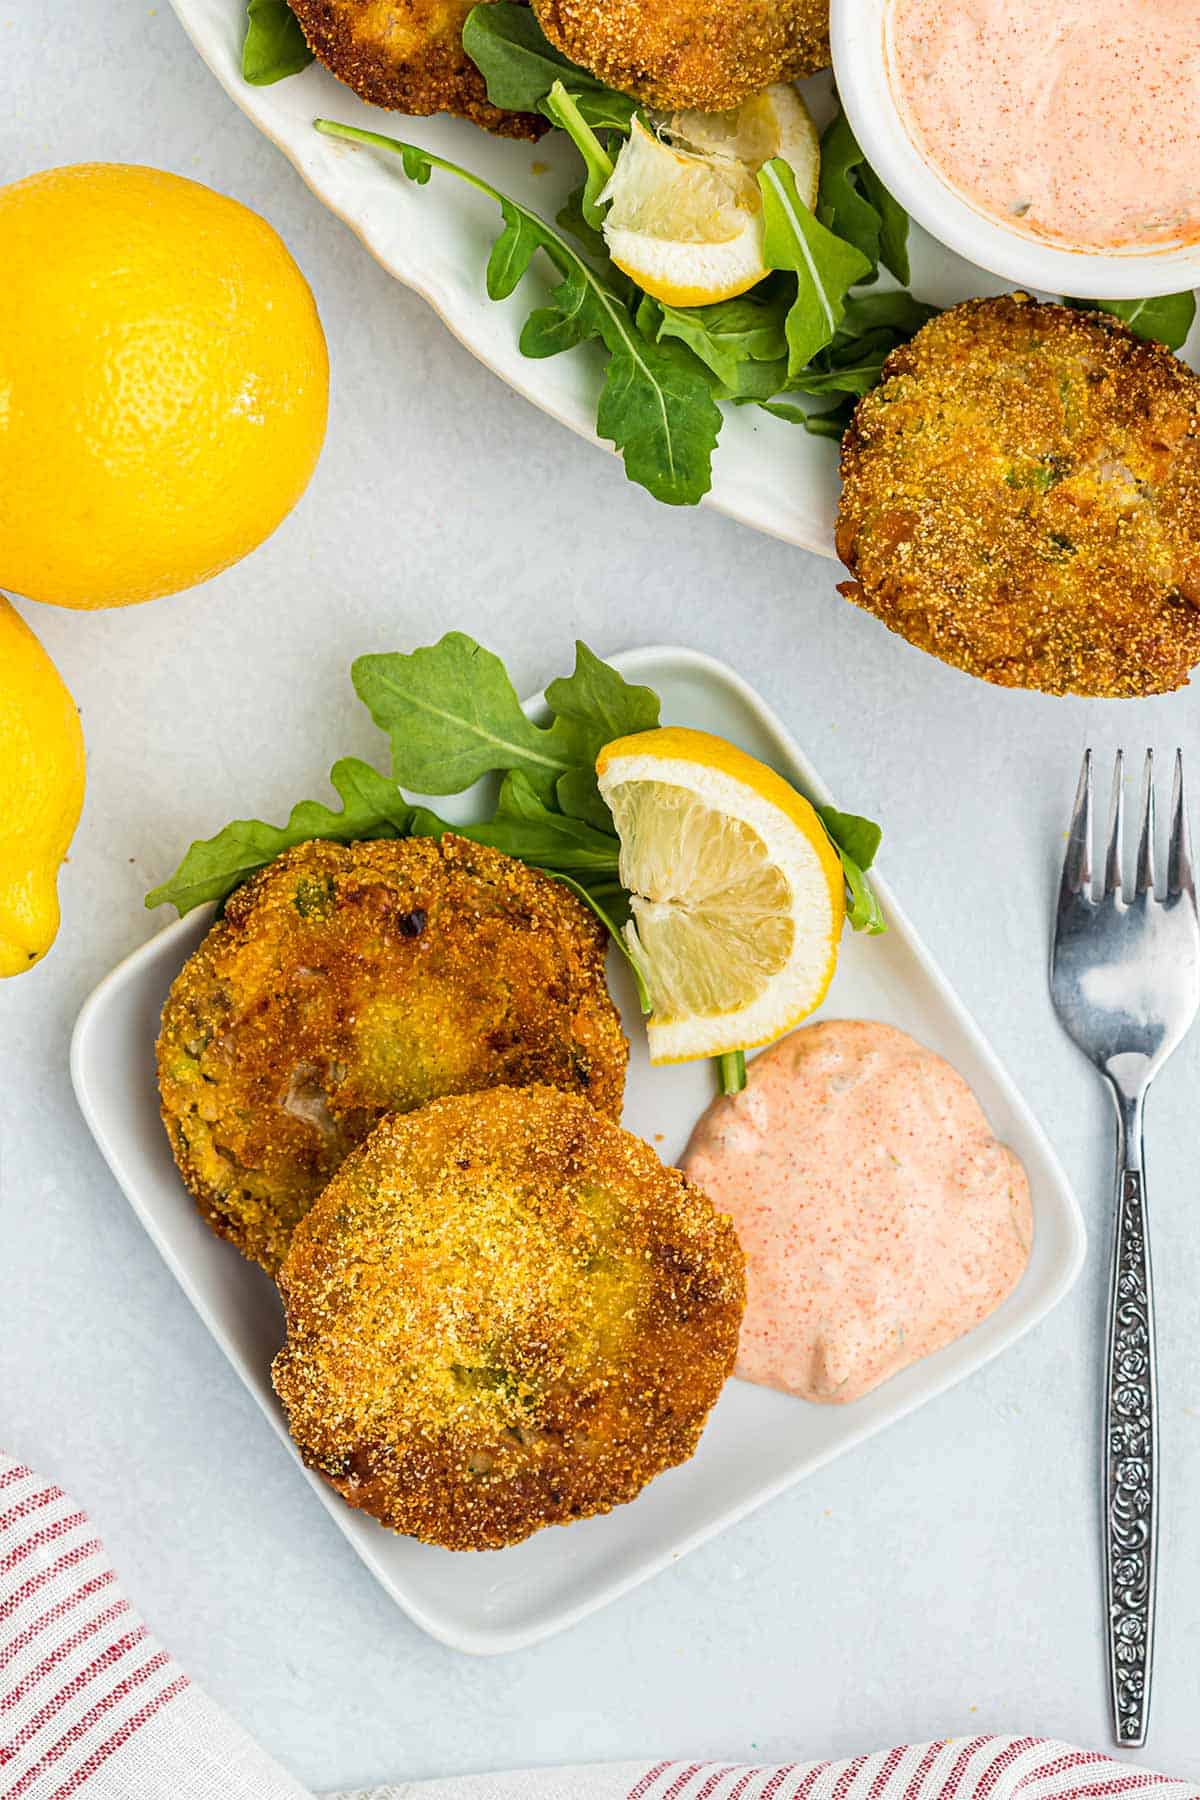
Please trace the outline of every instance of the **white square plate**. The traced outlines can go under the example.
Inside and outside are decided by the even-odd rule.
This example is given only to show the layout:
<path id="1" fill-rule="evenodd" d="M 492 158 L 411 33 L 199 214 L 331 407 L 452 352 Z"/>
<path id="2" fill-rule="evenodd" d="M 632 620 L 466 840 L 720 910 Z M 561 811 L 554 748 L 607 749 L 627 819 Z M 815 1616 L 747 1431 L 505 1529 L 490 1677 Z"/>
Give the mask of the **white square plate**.
<path id="1" fill-rule="evenodd" d="M 897 1024 L 949 1059 L 971 1083 L 998 1135 L 1019 1154 L 1030 1176 L 1035 1225 L 1032 1261 L 1014 1294 L 976 1330 L 846 1407 L 810 1405 L 736 1380 L 729 1382 L 692 1461 L 656 1480 L 635 1502 L 601 1518 L 543 1531 L 524 1543 L 496 1553 L 454 1554 L 393 1535 L 345 1505 L 315 1474 L 307 1475 L 315 1493 L 390 1594 L 418 1624 L 449 1645 L 478 1654 L 512 1650 L 558 1631 L 622 1593 L 799 1479 L 979 1368 L 1040 1320 L 1073 1284 L 1085 1252 L 1085 1235 L 1077 1203 L 1037 1122 L 881 882 L 876 883 L 891 929 L 877 939 L 847 935 L 823 1016 L 864 1016 Z M 280 1305 L 266 1276 L 209 1233 L 180 1183 L 158 1114 L 153 1055 L 160 1008 L 170 983 L 211 922 L 208 908 L 164 929 L 103 980 L 80 1014 L 73 1040 L 71 1070 L 82 1111 L 118 1182 L 183 1288 L 288 1448 L 291 1444 L 269 1380 L 269 1364 L 281 1338 Z M 780 722 L 729 668 L 687 649 L 657 646 L 612 658 L 624 674 L 661 694 L 664 720 L 719 732 L 771 764 L 818 802 L 829 794 Z M 614 954 L 609 972 L 633 1046 L 623 1122 L 674 1160 L 713 1090 L 711 1064 L 652 1069 L 625 967 Z"/>

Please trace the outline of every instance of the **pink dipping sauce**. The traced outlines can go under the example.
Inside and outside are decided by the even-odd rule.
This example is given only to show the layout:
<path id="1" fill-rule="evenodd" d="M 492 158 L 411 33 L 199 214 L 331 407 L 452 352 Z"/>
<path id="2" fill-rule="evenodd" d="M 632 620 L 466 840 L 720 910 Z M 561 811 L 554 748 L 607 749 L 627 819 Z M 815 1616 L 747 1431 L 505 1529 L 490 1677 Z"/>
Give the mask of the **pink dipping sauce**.
<path id="1" fill-rule="evenodd" d="M 895 1028 L 867 1021 L 830 1021 L 799 1029 L 752 1060 L 743 1093 L 714 1102 L 694 1129 L 682 1166 L 719 1209 L 730 1214 L 746 1256 L 748 1297 L 735 1373 L 810 1401 L 851 1402 L 908 1365 L 969 1331 L 996 1308 L 1017 1283 L 1029 1258 L 1033 1221 L 1026 1175 L 1016 1156 L 996 1140 L 971 1089 L 950 1065 Z"/>
<path id="2" fill-rule="evenodd" d="M 888 17 L 888 55 L 894 95 L 915 144 L 947 180 L 978 208 L 1026 233 L 1082 250 L 1132 249 L 1200 240 L 1200 0 L 893 0 Z"/>

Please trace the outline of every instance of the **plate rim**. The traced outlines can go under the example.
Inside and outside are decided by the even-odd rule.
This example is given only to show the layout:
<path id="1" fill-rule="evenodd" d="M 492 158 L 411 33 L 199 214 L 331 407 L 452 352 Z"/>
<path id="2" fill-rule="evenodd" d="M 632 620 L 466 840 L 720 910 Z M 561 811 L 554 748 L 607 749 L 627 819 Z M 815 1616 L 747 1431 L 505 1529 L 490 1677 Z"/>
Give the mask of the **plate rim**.
<path id="1" fill-rule="evenodd" d="M 126 1179 L 121 1158 L 94 1106 L 88 1082 L 88 1041 L 112 994 L 121 990 L 139 966 L 194 929 L 199 909 L 169 922 L 122 958 L 93 988 L 78 1012 L 70 1043 L 70 1075 L 80 1111 L 116 1183 L 184 1294 L 339 1529 L 390 1598 L 415 1624 L 445 1646 L 470 1655 L 502 1654 L 526 1648 L 567 1629 L 636 1588 L 834 1460 L 880 1434 L 989 1364 L 1042 1322 L 1060 1304 L 1079 1276 L 1087 1251 L 1087 1234 L 1078 1198 L 1040 1121 L 968 1008 L 932 956 L 884 877 L 871 877 L 890 923 L 916 960 L 923 976 L 987 1066 L 1009 1106 L 1018 1112 L 1066 1203 L 1061 1216 L 1070 1236 L 1069 1251 L 1035 1310 L 980 1356 L 967 1371 L 952 1371 L 909 1399 L 886 1421 L 866 1424 L 811 1456 L 802 1471 L 786 1472 L 714 1515 L 633 1570 L 598 1585 L 592 1593 L 555 1613 L 551 1619 L 511 1628 L 469 1628 L 445 1621 L 400 1587 L 375 1553 L 373 1537 L 358 1514 L 340 1502 L 315 1472 L 305 1466 L 276 1407 L 245 1377 L 240 1354 L 213 1313 L 187 1265 L 166 1242 L 151 1211 L 144 1208 L 135 1178 Z M 664 659 L 713 679 L 729 689 L 782 745 L 808 792 L 823 804 L 831 800 L 830 791 L 778 714 L 737 671 L 718 658 L 685 646 L 659 643 L 619 652 L 604 659 L 629 678 Z M 531 713 L 545 703 L 543 689 L 521 703 Z"/>

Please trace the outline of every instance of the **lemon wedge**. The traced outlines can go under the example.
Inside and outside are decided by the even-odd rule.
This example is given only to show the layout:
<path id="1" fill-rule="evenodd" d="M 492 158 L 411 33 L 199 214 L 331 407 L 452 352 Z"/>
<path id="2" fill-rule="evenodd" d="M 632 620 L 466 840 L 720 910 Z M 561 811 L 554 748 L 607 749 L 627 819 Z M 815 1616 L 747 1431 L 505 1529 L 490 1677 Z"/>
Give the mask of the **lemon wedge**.
<path id="1" fill-rule="evenodd" d="M 603 231 L 611 260 L 653 297 L 674 306 L 693 306 L 741 295 L 765 276 L 761 197 L 755 178 L 758 169 L 776 155 L 790 164 L 801 198 L 815 206 L 819 168 L 819 144 L 815 125 L 793 86 L 781 82 L 724 113 L 685 112 L 653 117 L 651 129 L 637 116 L 600 199 L 610 204 Z"/>
<path id="2" fill-rule="evenodd" d="M 812 805 L 772 770 L 721 738 L 690 729 L 662 728 L 616 740 L 601 751 L 597 761 L 598 782 L 620 838 L 620 878 L 632 896 L 625 941 L 648 989 L 652 1009 L 647 1025 L 652 1063 L 675 1062 L 752 1047 L 781 1035 L 819 1006 L 832 979 L 844 917 L 844 885 L 840 861 Z"/>

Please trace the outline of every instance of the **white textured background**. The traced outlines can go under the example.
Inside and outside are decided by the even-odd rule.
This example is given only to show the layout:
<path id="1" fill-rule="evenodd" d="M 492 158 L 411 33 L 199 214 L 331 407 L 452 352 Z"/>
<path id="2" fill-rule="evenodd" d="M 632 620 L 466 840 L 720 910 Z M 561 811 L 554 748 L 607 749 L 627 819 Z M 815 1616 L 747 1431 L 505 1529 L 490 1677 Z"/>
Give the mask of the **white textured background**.
<path id="1" fill-rule="evenodd" d="M 1095 1522 L 1099 1333 L 1108 1219 L 1108 1121 L 1104 1095 L 1051 1019 L 1043 974 L 1051 891 L 1081 747 L 1186 746 L 1200 808 L 1200 736 L 1194 696 L 1101 706 L 994 691 L 918 655 L 836 597 L 832 566 L 703 513 L 669 513 L 626 484 L 620 466 L 546 421 L 475 364 L 418 300 L 384 276 L 219 91 L 167 10 L 132 0 L 0 0 L 0 181 L 76 159 L 144 160 L 208 182 L 257 208 L 281 230 L 313 285 L 331 344 L 334 395 L 328 445 L 308 496 L 265 549 L 202 591 L 96 617 L 24 606 L 80 702 L 89 746 L 88 806 L 62 883 L 64 930 L 50 960 L 0 993 L 0 1440 L 75 1491 L 98 1518 L 135 1599 L 192 1672 L 303 1779 L 318 1787 L 548 1761 L 651 1755 L 840 1755 L 899 1739 L 1007 1728 L 1106 1743 Z M 346 677 L 355 653 L 427 641 L 453 622 L 500 650 L 524 691 L 567 667 L 576 633 L 601 651 L 672 638 L 726 657 L 778 708 L 845 804 L 884 820 L 886 869 L 917 924 L 1027 1092 L 1076 1182 L 1096 1241 L 1084 1280 L 1055 1316 L 996 1365 L 566 1636 L 506 1659 L 474 1662 L 429 1642 L 385 1600 L 312 1497 L 157 1259 L 87 1138 L 67 1081 L 67 1039 L 78 1006 L 102 973 L 156 927 L 140 900 L 191 840 L 241 811 L 275 815 L 321 782 L 336 754 L 377 748 Z M 1150 1110 L 1164 1429 L 1163 1580 L 1151 1764 L 1200 1777 L 1200 1191 L 1196 1154 L 1197 1034 L 1162 1078 Z"/>

